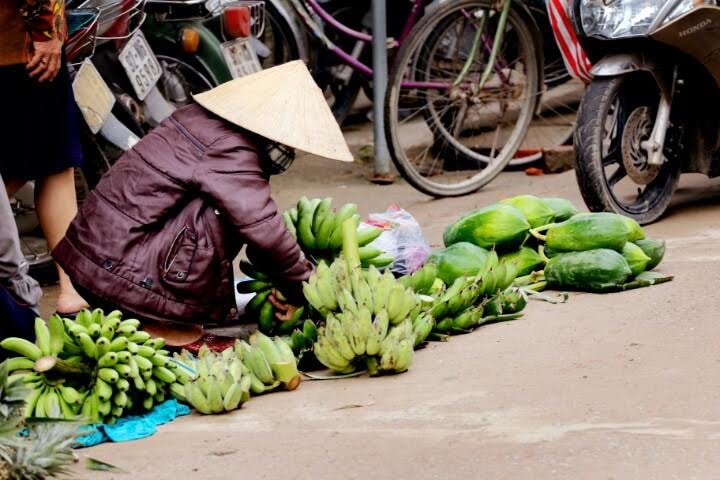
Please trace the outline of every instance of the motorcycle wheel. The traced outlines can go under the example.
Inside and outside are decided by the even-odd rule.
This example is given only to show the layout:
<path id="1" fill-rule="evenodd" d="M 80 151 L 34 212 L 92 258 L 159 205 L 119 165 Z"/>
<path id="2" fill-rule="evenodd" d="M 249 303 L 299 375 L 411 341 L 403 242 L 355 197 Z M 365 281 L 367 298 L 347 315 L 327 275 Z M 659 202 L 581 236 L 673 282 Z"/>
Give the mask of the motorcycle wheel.
<path id="1" fill-rule="evenodd" d="M 634 219 L 641 224 L 651 224 L 663 215 L 678 184 L 681 168 L 680 160 L 672 156 L 661 166 L 647 165 L 647 152 L 640 147 L 641 143 L 649 137 L 652 130 L 660 93 L 654 80 L 647 72 L 637 72 L 613 78 L 600 78 L 593 80 L 586 92 L 580 108 L 574 139 L 576 158 L 576 178 L 584 200 L 590 211 L 606 211 L 618 213 Z M 668 141 L 673 138 L 674 132 L 668 131 Z"/>
<path id="2" fill-rule="evenodd" d="M 192 95 L 208 90 L 214 87 L 213 83 L 203 71 L 202 67 L 193 64 L 191 60 L 185 60 L 171 53 L 169 54 L 155 54 L 163 69 L 164 73 L 160 80 L 159 85 L 161 92 L 165 98 L 178 108 L 189 104 L 192 100 Z"/>
<path id="3" fill-rule="evenodd" d="M 291 61 L 300 58 L 300 49 L 294 37 L 292 29 L 283 16 L 276 8 L 272 2 L 265 2 L 265 13 L 266 23 L 265 28 L 262 34 L 258 39 L 272 52 L 269 56 L 259 59 L 264 70 L 265 69 Z"/>

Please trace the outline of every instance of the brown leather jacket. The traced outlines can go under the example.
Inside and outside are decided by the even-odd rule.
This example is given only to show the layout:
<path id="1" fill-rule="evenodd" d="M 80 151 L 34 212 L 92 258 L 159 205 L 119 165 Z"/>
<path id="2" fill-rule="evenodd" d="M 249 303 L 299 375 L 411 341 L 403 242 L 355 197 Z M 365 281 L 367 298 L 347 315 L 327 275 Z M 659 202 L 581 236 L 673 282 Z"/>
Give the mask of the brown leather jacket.
<path id="1" fill-rule="evenodd" d="M 208 112 L 197 104 L 179 110 L 144 138 L 115 164 L 85 201 L 63 239 L 53 252 L 54 257 L 76 284 L 108 302 L 149 319 L 202 323 L 222 321 L 234 303 L 232 261 L 245 243 L 251 259 L 291 292 L 299 292 L 299 282 L 308 278 L 312 267 L 285 226 L 270 195 L 270 186 L 253 143 L 240 129 Z"/>

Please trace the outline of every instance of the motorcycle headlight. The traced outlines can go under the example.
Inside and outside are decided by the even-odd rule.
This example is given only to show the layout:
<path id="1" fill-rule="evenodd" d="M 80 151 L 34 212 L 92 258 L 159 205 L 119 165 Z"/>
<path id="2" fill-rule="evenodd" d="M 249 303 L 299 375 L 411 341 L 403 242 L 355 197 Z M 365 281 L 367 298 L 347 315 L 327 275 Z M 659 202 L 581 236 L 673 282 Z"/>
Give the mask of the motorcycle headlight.
<path id="1" fill-rule="evenodd" d="M 642 36 L 647 35 L 651 26 L 661 16 L 661 24 L 667 23 L 693 8 L 693 0 L 658 1 L 640 0 L 586 0 L 581 3 L 580 14 L 583 31 L 587 36 L 611 39 Z"/>

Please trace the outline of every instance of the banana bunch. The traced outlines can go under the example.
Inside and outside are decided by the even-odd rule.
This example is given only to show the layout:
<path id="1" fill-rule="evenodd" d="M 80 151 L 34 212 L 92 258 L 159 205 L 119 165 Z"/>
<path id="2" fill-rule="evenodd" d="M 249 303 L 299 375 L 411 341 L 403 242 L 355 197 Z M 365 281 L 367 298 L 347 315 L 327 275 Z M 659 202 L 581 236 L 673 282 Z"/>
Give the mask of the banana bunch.
<path id="1" fill-rule="evenodd" d="M 77 417 L 85 400 L 86 392 L 80 392 L 72 386 L 48 379 L 44 375 L 34 372 L 29 372 L 23 376 L 23 383 L 31 390 L 27 398 L 24 413 L 26 417 L 72 419 Z"/>
<path id="2" fill-rule="evenodd" d="M 287 321 L 280 321 L 275 317 L 276 309 L 269 299 L 273 286 L 268 276 L 260 272 L 249 262 L 241 260 L 240 267 L 245 273 L 253 279 L 238 283 L 237 291 L 242 294 L 256 293 L 246 306 L 246 316 L 258 323 L 258 330 L 267 335 L 288 335 L 296 328 L 302 325 L 302 320 L 305 314 L 305 307 L 301 306 L 295 312 L 291 320 Z M 279 301 L 287 301 L 280 291 L 275 288 L 275 293 Z"/>
<path id="3" fill-rule="evenodd" d="M 492 252 L 484 270 L 473 277 L 459 277 L 438 299 L 430 310 L 430 314 L 435 318 L 439 326 L 445 318 L 454 318 L 484 299 L 493 297 L 508 288 L 514 280 L 517 268 L 512 264 L 499 263 L 496 254 Z"/>
<path id="4" fill-rule="evenodd" d="M 179 390 L 176 384 L 186 382 L 190 377 L 188 372 L 170 359 L 163 339 L 151 338 L 149 334 L 139 329 L 141 323 L 135 319 L 122 319 L 120 312 L 114 311 L 107 315 L 100 309 L 79 311 L 76 320 L 62 319 L 56 315 L 52 316 L 46 325 L 42 318 L 35 321 L 36 343 L 18 338 L 6 338 L 0 344 L 5 349 L 21 355 L 10 360 L 10 369 L 29 371 L 24 378 L 31 390 L 26 411 L 26 416 L 53 417 L 73 419 L 78 415 L 90 422 L 111 423 L 129 410 L 150 410 L 154 404 L 163 402 L 168 395 Z"/>
<path id="5" fill-rule="evenodd" d="M 201 414 L 217 414 L 237 409 L 250 398 L 251 375 L 249 370 L 241 360 L 237 358 L 233 349 L 227 349 L 219 354 L 211 351 L 207 346 L 203 345 L 195 358 L 186 351 L 175 355 L 175 359 L 190 367 L 196 374 L 193 379 L 185 383 L 180 399 L 188 403 Z"/>
<path id="6" fill-rule="evenodd" d="M 402 276 L 399 280 L 406 288 L 410 288 L 418 294 L 429 295 L 433 292 L 433 288 L 439 288 L 439 284 L 435 284 L 438 277 L 438 269 L 436 264 L 432 263 L 428 263 L 411 275 Z"/>
<path id="7" fill-rule="evenodd" d="M 372 265 L 365 273 L 358 268 L 350 269 L 344 258 L 340 257 L 329 266 L 323 262 L 319 263 L 316 270 L 302 288 L 306 299 L 323 317 L 336 312 L 343 312 L 358 315 L 362 307 L 376 315 L 385 311 L 392 326 L 404 321 L 415 308 L 419 300 L 416 294 L 395 278 L 389 270 L 382 273 Z"/>
<path id="8" fill-rule="evenodd" d="M 332 198 L 310 200 L 304 196 L 298 202 L 297 206 L 285 212 L 283 216 L 286 226 L 296 239 L 309 258 L 320 259 L 331 261 L 336 257 L 343 245 L 342 230 L 342 225 L 345 220 L 352 219 L 357 226 L 360 221 L 360 217 L 357 213 L 357 204 L 345 204 L 336 211 L 332 211 Z M 368 228 L 358 231 L 357 237 L 360 257 L 363 267 L 375 266 L 381 268 L 389 266 L 394 260 L 391 256 L 384 254 L 380 249 L 368 245 L 381 235 L 382 230 L 378 228 Z"/>
<path id="9" fill-rule="evenodd" d="M 317 342 L 314 347 L 314 352 L 318 361 L 337 373 L 350 373 L 366 365 L 372 376 L 383 372 L 405 372 L 412 362 L 415 339 L 412 322 L 408 319 L 395 326 L 391 325 L 387 311 L 383 310 L 373 317 L 373 313 L 363 305 L 356 313 L 349 311 L 328 315 L 325 326 L 319 329 Z"/>
<path id="10" fill-rule="evenodd" d="M 294 390 L 300 385 L 301 378 L 298 372 L 296 358 L 290 346 L 280 337 L 271 338 L 260 332 L 255 332 L 250 338 L 250 343 L 243 341 L 238 341 L 234 348 L 235 354 L 248 368 L 251 381 L 250 388 L 252 393 L 259 394 L 274 390 L 282 385 L 289 391 Z"/>

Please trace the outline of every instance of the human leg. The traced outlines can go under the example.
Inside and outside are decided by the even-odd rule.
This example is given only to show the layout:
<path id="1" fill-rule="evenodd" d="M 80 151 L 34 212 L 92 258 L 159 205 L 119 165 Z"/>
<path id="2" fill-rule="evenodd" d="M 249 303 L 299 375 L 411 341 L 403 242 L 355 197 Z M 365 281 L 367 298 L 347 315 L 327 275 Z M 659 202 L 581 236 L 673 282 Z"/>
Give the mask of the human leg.
<path id="1" fill-rule="evenodd" d="M 36 209 L 43 232 L 50 248 L 54 248 L 64 236 L 67 229 L 77 212 L 77 204 L 73 169 L 69 168 L 58 173 L 46 176 L 38 181 L 36 185 Z M 57 266 L 60 286 L 60 292 L 56 308 L 59 313 L 73 313 L 88 306 L 87 302 L 78 294 L 67 275 L 61 267 Z"/>

